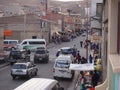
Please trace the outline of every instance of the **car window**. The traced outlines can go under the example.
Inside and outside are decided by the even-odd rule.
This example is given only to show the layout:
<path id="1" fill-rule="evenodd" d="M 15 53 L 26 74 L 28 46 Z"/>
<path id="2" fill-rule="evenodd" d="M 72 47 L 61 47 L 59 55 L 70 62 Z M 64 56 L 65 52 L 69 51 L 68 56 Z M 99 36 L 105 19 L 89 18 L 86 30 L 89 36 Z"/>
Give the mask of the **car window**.
<path id="1" fill-rule="evenodd" d="M 26 69 L 26 65 L 20 64 L 15 64 L 14 66 L 13 64 L 13 69 Z"/>
<path id="2" fill-rule="evenodd" d="M 28 43 L 26 41 L 22 43 L 23 45 Z"/>
<path id="3" fill-rule="evenodd" d="M 21 54 L 20 51 L 11 51 L 11 55 L 20 55 Z"/>
<path id="4" fill-rule="evenodd" d="M 8 44 L 8 41 L 4 41 L 4 44 Z"/>
<path id="5" fill-rule="evenodd" d="M 70 61 L 69 63 L 66 59 L 66 61 L 62 60 L 60 60 L 56 62 L 55 66 L 57 67 L 64 68 L 68 68 L 70 65 Z"/>
<path id="6" fill-rule="evenodd" d="M 45 42 L 43 41 L 29 41 L 29 44 L 33 44 L 31 45 L 36 44 L 45 44 Z"/>
<path id="7" fill-rule="evenodd" d="M 45 54 L 45 50 L 38 50 L 37 49 L 36 54 Z"/>
<path id="8" fill-rule="evenodd" d="M 61 53 L 64 54 L 71 54 L 73 50 L 71 49 L 61 49 Z"/>
<path id="9" fill-rule="evenodd" d="M 9 44 L 17 44 L 17 41 L 9 41 Z"/>

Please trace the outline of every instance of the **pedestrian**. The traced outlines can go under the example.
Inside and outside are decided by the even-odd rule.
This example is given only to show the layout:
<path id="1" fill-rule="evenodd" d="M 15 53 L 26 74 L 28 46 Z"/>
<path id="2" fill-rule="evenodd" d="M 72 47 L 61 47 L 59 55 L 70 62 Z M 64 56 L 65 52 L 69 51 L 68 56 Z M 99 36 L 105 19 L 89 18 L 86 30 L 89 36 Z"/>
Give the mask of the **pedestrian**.
<path id="1" fill-rule="evenodd" d="M 83 45 L 83 41 L 80 41 L 80 43 L 81 49 Z"/>
<path id="2" fill-rule="evenodd" d="M 92 63 L 92 60 L 93 58 L 91 54 L 89 56 L 89 63 Z"/>
<path id="3" fill-rule="evenodd" d="M 83 57 L 82 56 L 81 63 L 82 64 L 87 63 L 87 59 Z"/>
<path id="4" fill-rule="evenodd" d="M 80 80 L 80 90 L 86 90 L 85 86 L 86 80 L 85 76 L 84 78 L 84 73 L 81 73 Z"/>
<path id="5" fill-rule="evenodd" d="M 79 52 L 78 50 L 76 57 L 76 61 L 77 59 L 78 64 L 81 63 L 81 57 Z"/>
<path id="6" fill-rule="evenodd" d="M 73 49 L 72 54 L 75 58 L 77 53 L 76 51 L 77 50 Z"/>
<path id="7" fill-rule="evenodd" d="M 98 72 L 97 74 L 97 70 L 95 70 L 92 76 L 92 80 L 91 78 L 92 81 L 91 82 L 93 87 L 97 86 L 99 79 L 100 78 Z"/>
<path id="8" fill-rule="evenodd" d="M 60 53 L 60 50 L 58 50 L 56 54 L 56 57 L 58 57 Z"/>

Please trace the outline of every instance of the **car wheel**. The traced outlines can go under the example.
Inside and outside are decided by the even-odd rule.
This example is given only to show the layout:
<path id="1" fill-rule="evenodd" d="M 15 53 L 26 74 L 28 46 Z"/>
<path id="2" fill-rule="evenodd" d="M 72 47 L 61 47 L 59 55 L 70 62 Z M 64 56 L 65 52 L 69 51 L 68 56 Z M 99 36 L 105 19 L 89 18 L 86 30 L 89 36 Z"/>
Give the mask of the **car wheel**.
<path id="1" fill-rule="evenodd" d="M 52 77 L 57 80 L 57 77 L 56 76 Z"/>
<path id="2" fill-rule="evenodd" d="M 37 71 L 36 69 L 35 76 L 37 76 Z"/>
<path id="3" fill-rule="evenodd" d="M 12 76 L 13 79 L 17 78 L 15 77 L 17 76 Z"/>
<path id="4" fill-rule="evenodd" d="M 48 57 L 45 62 L 48 63 L 49 61 Z"/>

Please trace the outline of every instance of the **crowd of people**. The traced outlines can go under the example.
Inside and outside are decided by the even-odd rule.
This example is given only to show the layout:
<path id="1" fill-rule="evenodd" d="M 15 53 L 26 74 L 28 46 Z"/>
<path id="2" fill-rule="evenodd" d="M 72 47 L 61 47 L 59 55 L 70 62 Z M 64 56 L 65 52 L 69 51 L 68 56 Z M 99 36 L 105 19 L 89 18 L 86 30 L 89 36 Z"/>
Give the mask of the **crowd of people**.
<path id="1" fill-rule="evenodd" d="M 100 77 L 99 73 L 95 70 L 93 71 L 81 71 L 79 77 L 79 82 L 78 82 L 80 86 L 80 90 L 88 90 L 89 87 L 89 90 L 96 90 L 94 89 L 95 87 L 96 85 L 97 87 Z M 89 78 L 87 81 L 87 76 Z M 89 74 L 90 75 L 87 74 L 88 72 Z"/>

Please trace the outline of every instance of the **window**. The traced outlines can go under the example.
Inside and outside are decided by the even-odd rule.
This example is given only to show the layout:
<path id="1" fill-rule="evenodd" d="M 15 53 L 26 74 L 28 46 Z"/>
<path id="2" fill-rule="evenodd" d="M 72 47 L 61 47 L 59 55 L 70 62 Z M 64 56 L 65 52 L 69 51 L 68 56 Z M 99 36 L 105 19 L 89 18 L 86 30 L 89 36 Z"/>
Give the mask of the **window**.
<path id="1" fill-rule="evenodd" d="M 9 44 L 17 44 L 17 41 L 10 41 Z"/>
<path id="2" fill-rule="evenodd" d="M 37 49 L 36 54 L 45 54 L 45 50 L 38 50 Z"/>
<path id="3" fill-rule="evenodd" d="M 22 43 L 23 45 L 28 43 L 26 41 Z"/>
<path id="4" fill-rule="evenodd" d="M 8 41 L 4 41 L 4 44 L 8 44 Z"/>
<path id="5" fill-rule="evenodd" d="M 71 63 L 66 60 L 60 60 L 58 61 L 57 61 L 55 66 L 57 67 L 64 68 L 69 68 L 70 64 Z"/>
<path id="6" fill-rule="evenodd" d="M 29 44 L 35 44 L 33 45 L 38 44 L 45 44 L 45 42 L 43 41 L 29 41 Z"/>
<path id="7" fill-rule="evenodd" d="M 102 6 L 103 8 L 102 3 L 97 3 L 96 14 L 97 15 L 103 16 L 102 15 Z"/>
<path id="8" fill-rule="evenodd" d="M 26 65 L 21 64 L 17 64 L 13 66 L 13 69 L 26 69 Z"/>

